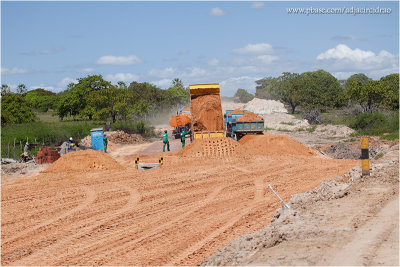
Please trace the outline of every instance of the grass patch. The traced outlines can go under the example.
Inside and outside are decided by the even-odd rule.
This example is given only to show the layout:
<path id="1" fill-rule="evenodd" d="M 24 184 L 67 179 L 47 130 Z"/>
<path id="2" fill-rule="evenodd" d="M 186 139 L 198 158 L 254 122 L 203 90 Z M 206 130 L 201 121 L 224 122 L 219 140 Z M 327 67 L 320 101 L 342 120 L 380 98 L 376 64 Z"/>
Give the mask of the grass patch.
<path id="1" fill-rule="evenodd" d="M 376 160 L 384 156 L 384 153 L 379 153 L 373 158 Z"/>
<path id="2" fill-rule="evenodd" d="M 293 122 L 280 122 L 280 124 L 293 126 L 296 124 Z"/>
<path id="3" fill-rule="evenodd" d="M 308 132 L 314 132 L 317 126 L 315 125 L 312 126 L 306 129 Z"/>
<path id="4" fill-rule="evenodd" d="M 14 153 L 14 140 L 15 142 L 15 154 L 17 158 L 23 151 L 23 148 L 28 138 L 29 143 L 35 143 L 35 139 L 37 144 L 54 145 L 58 145 L 72 137 L 76 140 L 84 137 L 90 134 L 90 129 L 95 128 L 102 127 L 103 123 L 102 122 L 74 121 L 63 121 L 45 122 L 40 121 L 36 122 L 17 124 L 11 124 L 2 126 L 1 139 L 1 157 L 8 157 L 8 146 L 10 146 L 10 158 Z M 30 151 L 31 154 L 36 151 Z"/>

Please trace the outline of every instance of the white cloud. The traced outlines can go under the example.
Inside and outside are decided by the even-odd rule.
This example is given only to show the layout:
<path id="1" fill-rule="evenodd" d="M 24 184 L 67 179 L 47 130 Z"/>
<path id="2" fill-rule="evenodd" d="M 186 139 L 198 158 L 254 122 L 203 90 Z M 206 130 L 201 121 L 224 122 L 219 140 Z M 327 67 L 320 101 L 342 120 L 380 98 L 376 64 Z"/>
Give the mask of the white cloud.
<path id="1" fill-rule="evenodd" d="M 232 77 L 224 80 L 220 82 L 220 86 L 222 95 L 234 95 L 235 92 L 240 88 L 247 90 L 249 92 L 254 94 L 256 85 L 255 81 L 259 79 L 260 79 L 260 77 L 252 76 L 242 76 L 238 77 Z"/>
<path id="2" fill-rule="evenodd" d="M 77 84 L 78 82 L 77 80 L 69 77 L 66 77 L 60 81 L 57 85 L 59 87 L 63 88 L 64 91 L 67 88 L 68 84 L 72 83 Z"/>
<path id="3" fill-rule="evenodd" d="M 366 72 L 367 76 L 369 74 L 376 75 L 380 73 L 384 75 L 391 73 L 398 72 L 399 68 L 399 62 L 398 57 L 382 49 L 377 55 L 375 52 L 362 50 L 358 48 L 352 49 L 343 44 L 340 44 L 335 47 L 319 54 L 316 58 L 318 67 L 326 69 L 328 71 L 338 73 L 340 77 L 345 77 L 344 73 L 353 73 Z M 379 76 L 374 78 L 380 78 Z"/>
<path id="4" fill-rule="evenodd" d="M 207 64 L 210 66 L 217 66 L 219 64 L 219 60 L 214 58 L 214 59 L 208 61 Z"/>
<path id="5" fill-rule="evenodd" d="M 50 49 L 44 50 L 39 51 L 39 54 L 46 55 L 50 54 L 54 54 L 58 52 L 66 50 L 65 49 L 65 48 L 61 46 L 57 47 L 54 47 Z"/>
<path id="6" fill-rule="evenodd" d="M 266 43 L 260 43 L 258 44 L 249 44 L 244 47 L 240 48 L 236 48 L 232 50 L 233 55 L 234 54 L 243 55 L 262 55 L 275 53 L 273 48 L 270 44 Z"/>
<path id="7" fill-rule="evenodd" d="M 142 60 L 135 55 L 123 56 L 113 56 L 109 55 L 107 56 L 103 56 L 99 58 L 96 62 L 96 64 L 101 64 L 120 65 L 133 65 L 138 64 L 142 62 Z"/>
<path id="8" fill-rule="evenodd" d="M 227 14 L 227 12 L 217 7 L 213 8 L 209 11 L 208 15 L 209 14 L 211 16 L 223 16 Z"/>
<path id="9" fill-rule="evenodd" d="M 85 73 L 90 73 L 94 72 L 95 69 L 93 68 L 86 68 L 82 69 L 82 72 Z"/>
<path id="10" fill-rule="evenodd" d="M 265 64 L 269 64 L 274 63 L 272 62 L 276 60 L 280 58 L 278 56 L 268 55 L 261 55 L 256 57 L 261 63 Z"/>
<path id="11" fill-rule="evenodd" d="M 5 68 L 1 68 L 1 74 L 4 75 L 8 75 L 23 74 L 28 73 L 28 70 L 27 69 L 23 69 L 15 67 L 11 69 Z"/>
<path id="12" fill-rule="evenodd" d="M 106 80 L 108 80 L 112 82 L 113 83 L 115 83 L 119 81 L 127 82 L 131 82 L 136 81 L 139 79 L 139 76 L 131 73 L 117 73 L 115 74 L 110 74 L 105 76 Z"/>
<path id="13" fill-rule="evenodd" d="M 163 88 L 167 88 L 171 86 L 172 80 L 170 79 L 161 79 L 163 80 L 153 81 L 150 83 L 153 84 L 159 87 Z"/>
<path id="14" fill-rule="evenodd" d="M 352 35 L 336 35 L 331 38 L 331 40 L 341 42 L 345 42 L 352 41 L 356 42 L 361 41 L 365 41 L 365 39 L 361 37 Z"/>
<path id="15" fill-rule="evenodd" d="M 176 75 L 176 69 L 169 67 L 171 68 L 159 69 L 150 69 L 152 70 L 148 71 L 148 75 L 153 77 L 160 78 L 164 78 L 171 77 Z"/>
<path id="16" fill-rule="evenodd" d="M 263 7 L 264 6 L 264 2 L 253 2 L 251 6 L 251 8 L 258 9 Z"/>

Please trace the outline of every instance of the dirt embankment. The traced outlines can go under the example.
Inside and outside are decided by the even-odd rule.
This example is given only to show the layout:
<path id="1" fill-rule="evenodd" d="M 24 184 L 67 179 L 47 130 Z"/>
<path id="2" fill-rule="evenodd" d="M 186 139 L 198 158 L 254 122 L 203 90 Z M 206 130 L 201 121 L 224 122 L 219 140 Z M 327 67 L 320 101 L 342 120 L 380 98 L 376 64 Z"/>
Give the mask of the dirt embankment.
<path id="1" fill-rule="evenodd" d="M 191 103 L 192 105 L 192 113 L 193 127 L 195 131 L 220 131 L 224 130 L 223 125 L 222 109 L 221 104 L 221 100 L 219 95 L 205 95 L 203 96 L 199 96 L 193 99 Z"/>

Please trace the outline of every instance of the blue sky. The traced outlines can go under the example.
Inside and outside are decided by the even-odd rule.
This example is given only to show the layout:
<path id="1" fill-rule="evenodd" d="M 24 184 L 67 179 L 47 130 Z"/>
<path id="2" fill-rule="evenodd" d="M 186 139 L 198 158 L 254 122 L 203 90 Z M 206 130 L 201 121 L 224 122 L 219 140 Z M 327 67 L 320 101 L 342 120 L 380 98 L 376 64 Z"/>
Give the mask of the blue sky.
<path id="1" fill-rule="evenodd" d="M 14 88 L 22 82 L 31 90 L 39 87 L 58 92 L 66 89 L 67 84 L 88 75 L 99 74 L 115 84 L 121 80 L 128 84 L 133 81 L 152 83 L 162 88 L 168 88 L 173 78 L 181 78 L 185 86 L 197 83 L 220 83 L 222 95 L 232 96 L 239 87 L 255 93 L 255 80 L 269 76 L 278 76 L 284 71 L 301 73 L 321 69 L 331 72 L 336 78 L 345 79 L 355 73 L 364 73 L 375 79 L 399 71 L 399 2 L 391 2 L 233 2 L 229 1 L 219 2 L 78 2 L 29 2 L 1 1 L 1 82 Z M 379 8 L 390 14 L 288 14 L 288 8 L 303 8 L 307 11 L 333 8 L 352 9 L 372 8 L 371 13 Z"/>

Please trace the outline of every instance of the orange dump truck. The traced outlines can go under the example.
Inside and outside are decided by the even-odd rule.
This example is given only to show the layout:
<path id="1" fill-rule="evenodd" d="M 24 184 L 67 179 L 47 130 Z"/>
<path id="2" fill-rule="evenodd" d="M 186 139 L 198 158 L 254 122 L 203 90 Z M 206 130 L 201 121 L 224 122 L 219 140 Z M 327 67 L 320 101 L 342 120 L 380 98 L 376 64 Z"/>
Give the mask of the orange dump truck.
<path id="1" fill-rule="evenodd" d="M 220 94 L 219 83 L 215 83 L 213 84 L 194 84 L 189 86 L 190 92 L 191 105 L 192 123 L 192 131 L 194 139 L 202 139 L 214 137 L 224 137 L 224 129 L 222 109 Z"/>

